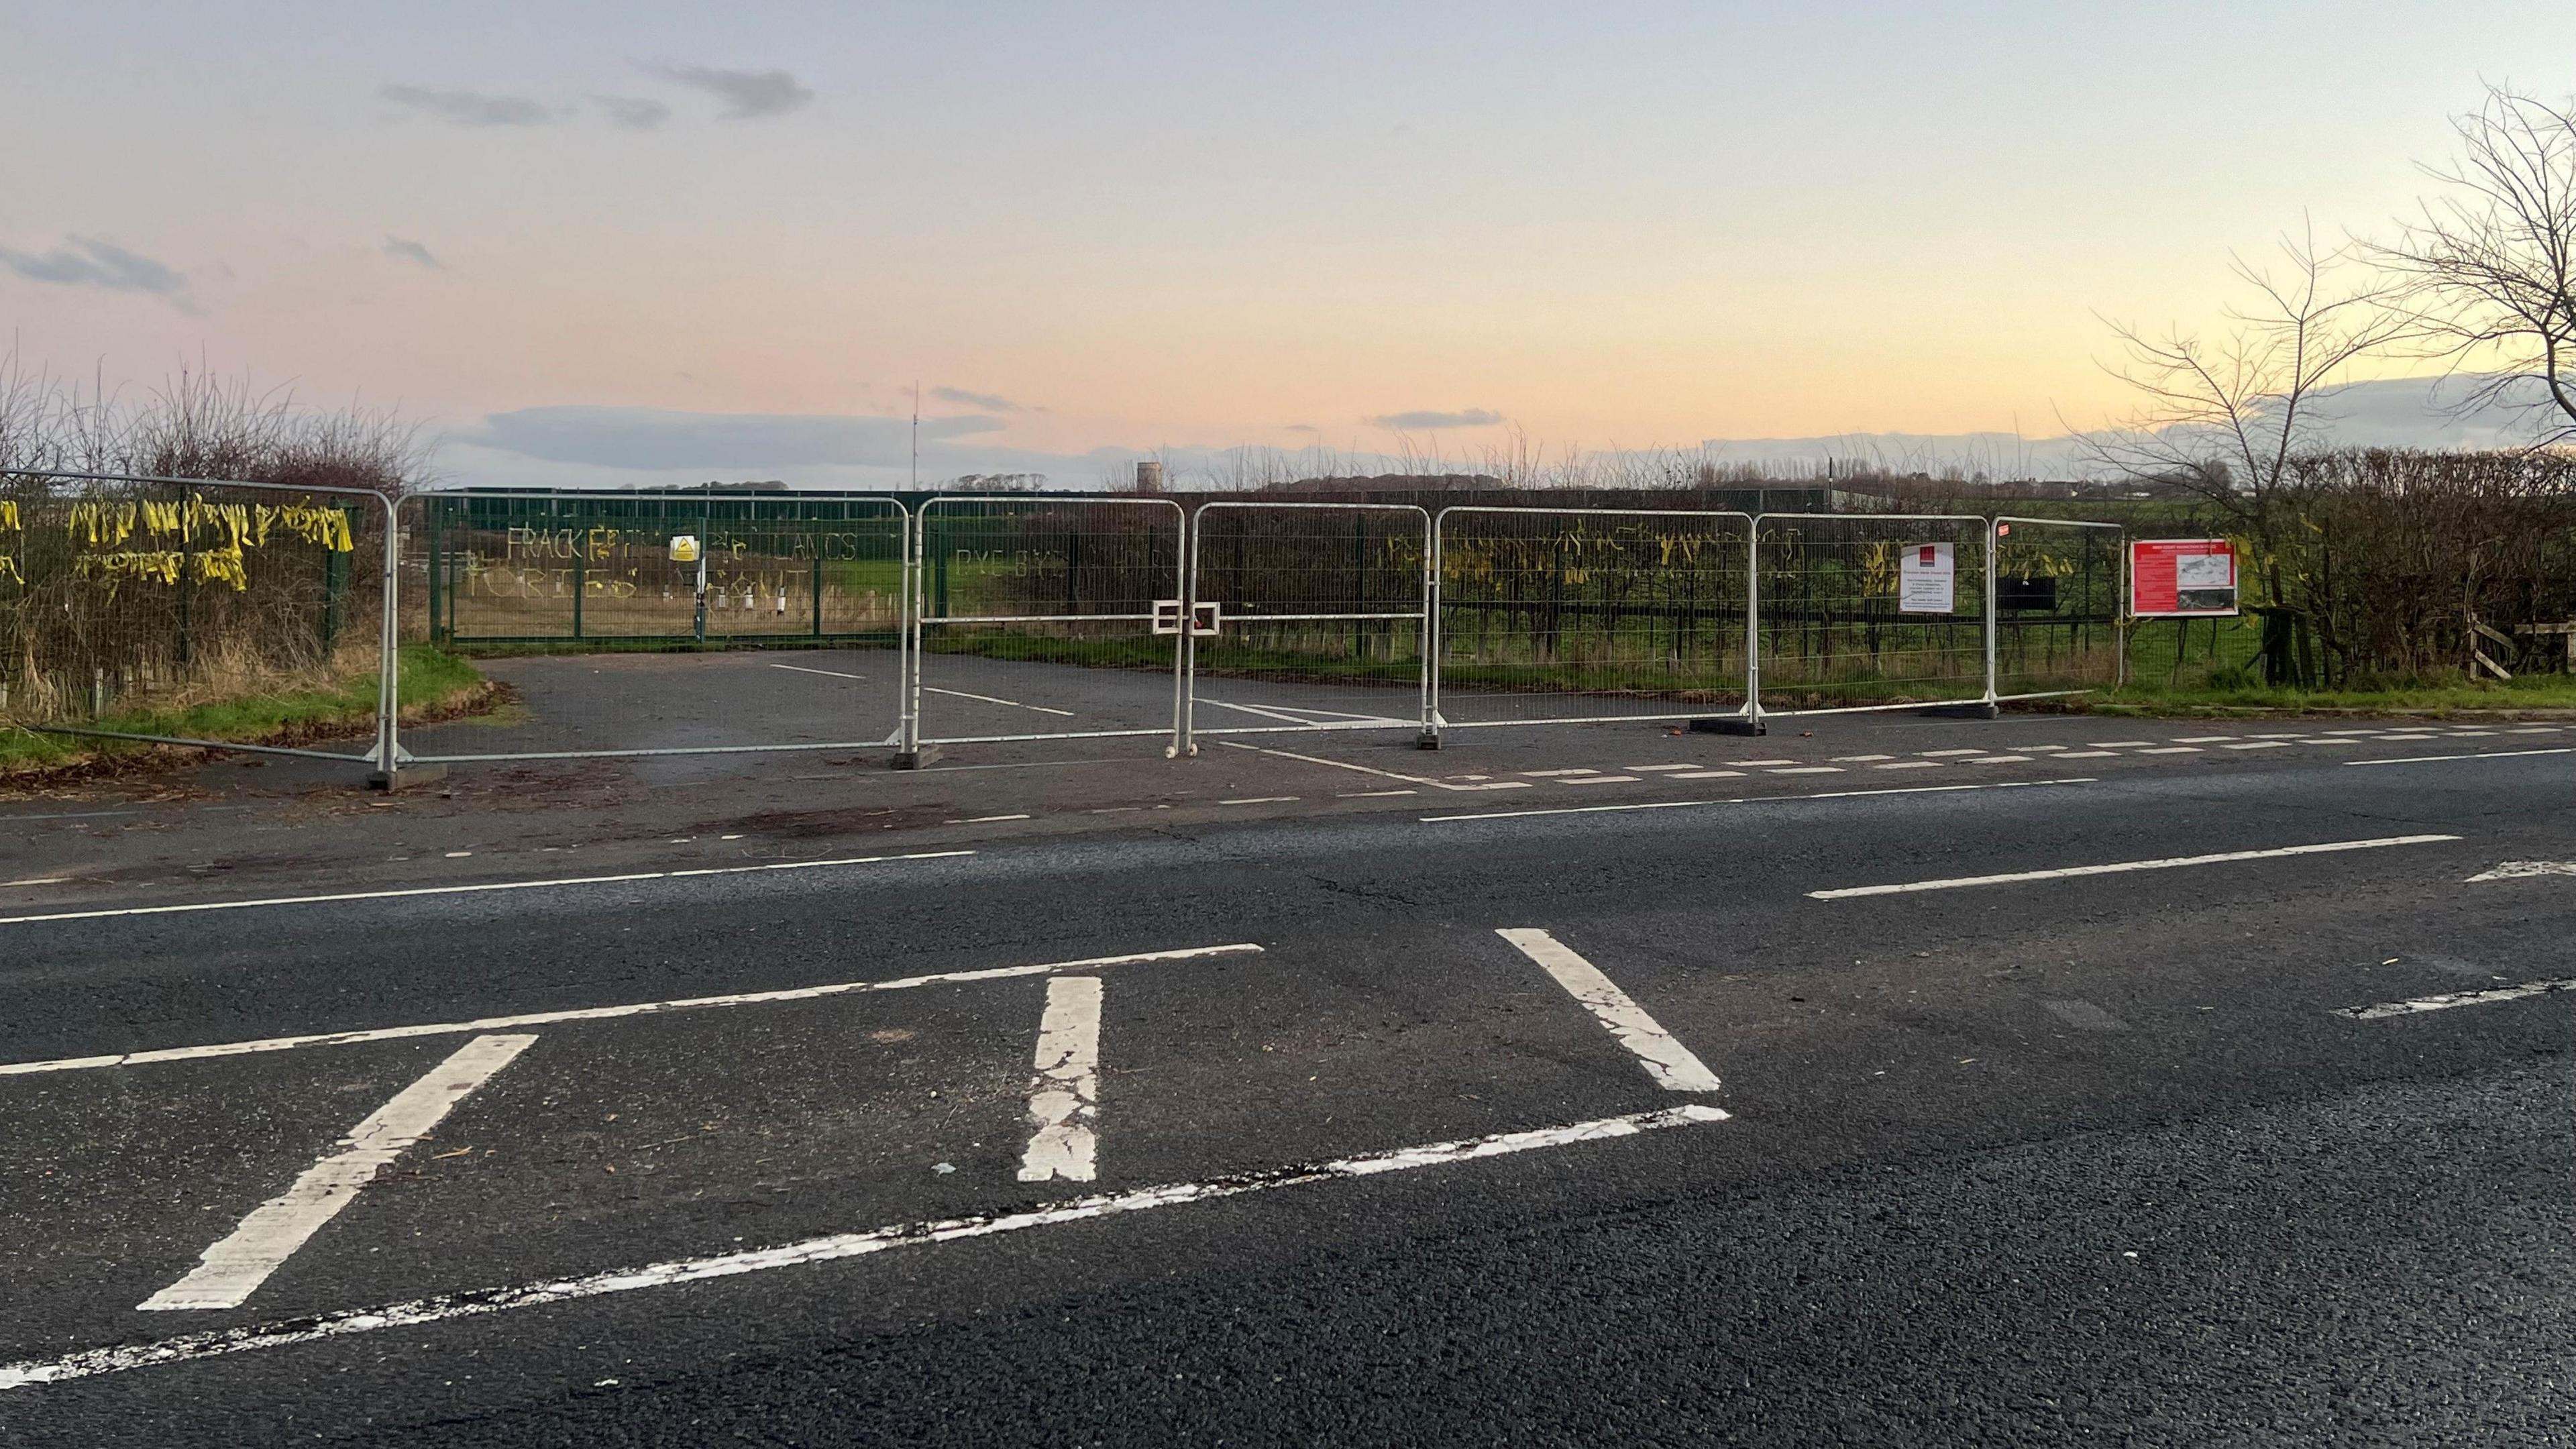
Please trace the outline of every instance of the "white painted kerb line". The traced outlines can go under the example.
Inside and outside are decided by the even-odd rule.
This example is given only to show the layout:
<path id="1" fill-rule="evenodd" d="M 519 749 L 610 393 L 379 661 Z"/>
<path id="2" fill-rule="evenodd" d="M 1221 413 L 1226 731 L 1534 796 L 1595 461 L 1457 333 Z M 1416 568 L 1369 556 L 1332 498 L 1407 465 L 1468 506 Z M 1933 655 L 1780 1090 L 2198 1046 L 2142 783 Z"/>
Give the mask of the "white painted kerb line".
<path id="1" fill-rule="evenodd" d="M 1533 928 L 1503 928 L 1496 933 L 1544 969 L 1638 1058 L 1646 1073 L 1665 1089 L 1678 1092 L 1712 1092 L 1720 1090 L 1720 1080 L 1703 1062 L 1594 965 L 1553 938 L 1547 931 Z"/>
<path id="2" fill-rule="evenodd" d="M 532 1035 L 486 1035 L 472 1040 L 363 1120 L 332 1152 L 304 1171 L 285 1192 L 256 1208 L 226 1237 L 205 1249 L 197 1268 L 137 1306 L 144 1311 L 235 1308 L 245 1301 L 280 1265 L 353 1200 L 378 1172 L 433 1130 L 458 1102 L 481 1086 L 537 1039 Z"/>
<path id="3" fill-rule="evenodd" d="M 1649 1131 L 1726 1121 L 1727 1111 L 1695 1102 L 1665 1110 L 1395 1150 L 1203 1182 L 1171 1184 L 1044 1205 L 1014 1213 L 905 1223 L 863 1232 L 822 1237 L 774 1248 L 658 1263 L 628 1270 L 436 1297 L 254 1326 L 85 1350 L 51 1359 L 0 1365 L 0 1391 L 166 1364 L 281 1347 L 594 1297 L 864 1256 L 892 1249 L 988 1236 L 1133 1212 L 1638 1135 Z"/>
<path id="4" fill-rule="evenodd" d="M 1033 1134 L 1018 1173 L 1019 1181 L 1092 1181 L 1096 1175 L 1097 1140 L 1094 1128 L 1099 1094 L 1098 1065 L 1104 983 L 1097 976 L 1057 976 L 1050 980 L 1036 1051 L 1029 1110 Z"/>
<path id="5" fill-rule="evenodd" d="M 767 863 L 754 865 L 639 872 L 597 876 L 319 894 L 315 895 L 62 912 L 0 918 L 0 925 L 218 911 L 384 899 L 517 891 L 618 883 L 866 865 L 895 861 L 954 858 L 975 855 L 971 849 L 862 857 Z"/>
<path id="6" fill-rule="evenodd" d="M 2360 1007 L 2338 1009 L 2329 1014 L 2356 1020 L 2368 1020 L 2423 1013 L 2465 1006 L 2489 1004 L 2576 990 L 2576 978 L 2559 978 L 2488 989 L 2453 993 Z"/>
<path id="7" fill-rule="evenodd" d="M 0 1076 L 94 1069 L 457 1034 L 569 1022 L 606 1020 L 671 1012 L 810 1000 L 838 995 L 1044 975 L 1114 965 L 1193 959 L 1262 951 L 1257 943 L 1236 943 L 1055 962 L 931 974 L 886 980 L 846 982 L 777 990 L 528 1013 L 458 1022 L 420 1024 L 137 1051 L 130 1053 L 0 1064 Z"/>
<path id="8" fill-rule="evenodd" d="M 2457 841 L 2460 835 L 2426 834 L 2135 861 L 1903 883 L 1841 888 L 1807 892 L 1811 899 L 1832 900 L 2178 868 L 2255 860 Z"/>

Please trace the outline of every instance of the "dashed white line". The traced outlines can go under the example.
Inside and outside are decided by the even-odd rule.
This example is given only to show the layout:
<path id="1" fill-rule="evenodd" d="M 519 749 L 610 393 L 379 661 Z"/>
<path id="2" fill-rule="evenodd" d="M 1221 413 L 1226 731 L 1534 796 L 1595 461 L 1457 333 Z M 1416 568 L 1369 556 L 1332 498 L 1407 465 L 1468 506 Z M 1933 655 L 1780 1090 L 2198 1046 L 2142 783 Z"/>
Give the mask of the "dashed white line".
<path id="1" fill-rule="evenodd" d="M 334 893 L 301 896 L 63 912 L 0 917 L 0 925 L 190 913 L 386 899 L 531 890 L 629 882 L 866 865 L 896 861 L 955 858 L 976 855 L 974 850 L 952 850 L 837 859 L 627 873 L 585 877 Z"/>
<path id="2" fill-rule="evenodd" d="M 1885 796 L 2066 786 L 2099 783 L 2093 776 L 2049 780 L 1992 782 L 1920 787 L 1904 787 L 1806 792 L 1797 794 L 1524 809 L 1418 817 L 1418 823 L 1448 823 L 1547 816 L 1618 813 L 1756 803 L 1787 803 Z"/>
<path id="3" fill-rule="evenodd" d="M 2337 1009 L 2329 1014 L 2356 1020 L 2366 1020 L 2425 1013 L 2458 1007 L 2488 1004 L 2576 990 L 2576 978 L 2558 978 L 2489 989 L 2452 993 L 2359 1007 Z"/>
<path id="4" fill-rule="evenodd" d="M 2032 756 L 2021 754 L 1998 754 L 1975 757 L 1961 762 L 1984 765 L 2002 763 L 2021 763 L 2030 762 Z"/>
<path id="5" fill-rule="evenodd" d="M 2276 739 L 2255 739 L 2248 741 L 2224 745 L 2222 748 L 2235 751 L 2245 751 L 2289 748 L 2290 744 L 2286 740 Z"/>
<path id="6" fill-rule="evenodd" d="M 1981 749 L 1961 748 L 1918 752 L 1919 758 L 1940 759 L 1981 755 L 1988 752 Z"/>
<path id="7" fill-rule="evenodd" d="M 1338 795 L 1335 798 L 1376 798 L 1410 796 L 1421 793 L 1416 789 L 1406 788 L 1355 792 Z"/>
<path id="8" fill-rule="evenodd" d="M 2170 755 L 2186 753 L 2198 753 L 2203 751 L 2198 747 L 2188 746 L 2168 746 L 2143 749 L 2137 752 L 2143 755 Z"/>
<path id="9" fill-rule="evenodd" d="M 1587 774 L 1582 776 L 1565 778 L 1554 782 L 1565 786 L 1578 786 L 1608 783 L 1637 783 L 1637 777 L 1632 775 L 1613 775 Z"/>
<path id="10" fill-rule="evenodd" d="M 71 878 L 67 877 L 36 877 L 0 882 L 0 887 L 18 887 L 67 883 Z"/>
<path id="11" fill-rule="evenodd" d="M 2054 757 L 2061 760 L 2106 758 L 2116 757 L 2117 751 L 2102 749 L 2091 749 L 2078 751 L 2069 751 Z"/>
<path id="12" fill-rule="evenodd" d="M 1249 797 L 1243 798 L 1219 800 L 1217 803 L 1224 806 L 1239 806 L 1269 803 L 1297 803 L 1301 797 Z"/>
<path id="13" fill-rule="evenodd" d="M 2142 747 L 2155 743 L 2147 740 L 2121 740 L 2119 741 L 2105 741 L 2087 742 L 2089 748 L 2101 749 L 2105 750 Z"/>
<path id="14" fill-rule="evenodd" d="M 1091 1181 L 1096 1176 L 1099 1045 L 1103 992 L 1101 977 L 1059 975 L 1050 979 L 1036 1052 L 1028 1115 L 1034 1131 L 1017 1175 L 1020 1181 Z"/>
<path id="15" fill-rule="evenodd" d="M 1545 929 L 1505 927 L 1496 933 L 1539 965 L 1636 1056 L 1649 1077 L 1668 1090 L 1679 1092 L 1713 1092 L 1721 1089 L 1718 1077 L 1694 1054 L 1594 965 L 1555 939 Z"/>
<path id="16" fill-rule="evenodd" d="M 1878 770 L 1905 770 L 1927 768 L 1939 768 L 1943 762 L 1927 760 L 1915 760 L 1876 765 L 1871 768 Z"/>
<path id="17" fill-rule="evenodd" d="M 1832 757 L 1834 763 L 1869 763 L 1892 760 L 1894 756 L 1883 754 L 1867 754 L 1841 757 Z"/>
<path id="18" fill-rule="evenodd" d="M 2233 740 L 2237 736 L 2223 735 L 2216 736 L 2172 737 L 2173 742 L 2177 744 L 2202 745 Z"/>
<path id="19" fill-rule="evenodd" d="M 1702 769 L 1701 765 L 1684 763 L 1678 764 L 1625 765 L 1619 768 L 1626 771 L 1641 773 L 1688 771 Z"/>
<path id="20" fill-rule="evenodd" d="M 268 1326 L 237 1328 L 85 1350 L 53 1358 L 0 1365 L 0 1391 L 142 1368 L 307 1343 L 633 1291 L 842 1260 L 915 1245 L 962 1240 L 1311 1184 L 1346 1180 L 1726 1121 L 1730 1115 L 1712 1104 L 1690 1103 L 1663 1110 L 1380 1152 L 1208 1181 L 1174 1183 L 1050 1204 L 1012 1213 L 903 1223 L 863 1232 L 831 1235 L 773 1248 L 657 1263 L 643 1267 L 331 1313 Z"/>
<path id="21" fill-rule="evenodd" d="M 2123 862 L 1892 884 L 1840 888 L 1807 892 L 1810 899 L 1835 900 L 2188 867 L 2246 861 L 2456 841 L 2463 837 L 2446 834 L 2424 834 Z"/>
<path id="22" fill-rule="evenodd" d="M 1026 820 L 1032 818 L 1028 813 L 994 815 L 950 820 L 943 823 L 956 824 L 981 823 L 997 823 Z M 737 838 L 728 835 L 727 839 Z"/>
<path id="23" fill-rule="evenodd" d="M 1746 772 L 1739 770 L 1717 769 L 1713 770 L 1699 770 L 1667 776 L 1666 778 L 1684 780 L 1696 780 L 1726 778 L 1742 778 Z"/>
<path id="24" fill-rule="evenodd" d="M 1261 945 L 1246 942 L 1108 956 L 1040 964 L 966 970 L 873 981 L 856 981 L 776 990 L 525 1013 L 469 1020 L 289 1036 L 71 1058 L 0 1064 L 0 1076 L 96 1069 L 510 1029 L 567 1022 L 608 1020 L 673 1012 L 810 1000 L 847 994 L 1046 975 L 1111 966 L 1261 953 Z"/>
<path id="25" fill-rule="evenodd" d="M 1805 766 L 1767 769 L 1766 773 L 1782 775 L 1806 775 L 1828 773 L 1843 773 L 1840 766 L 1824 765 L 1826 766 Z"/>
<path id="26" fill-rule="evenodd" d="M 473 1039 L 361 1121 L 332 1153 L 305 1170 L 284 1193 L 253 1210 L 229 1235 L 205 1249 L 196 1268 L 137 1306 L 142 1311 L 231 1309 L 240 1305 L 290 1256 L 353 1200 L 382 1170 L 438 1125 L 456 1104 L 487 1081 L 537 1039 L 532 1035 L 485 1035 Z"/>
<path id="27" fill-rule="evenodd" d="M 1587 768 L 1561 768 L 1557 769 L 1527 770 L 1517 772 L 1527 777 L 1551 779 L 1599 774 L 1598 770 Z"/>

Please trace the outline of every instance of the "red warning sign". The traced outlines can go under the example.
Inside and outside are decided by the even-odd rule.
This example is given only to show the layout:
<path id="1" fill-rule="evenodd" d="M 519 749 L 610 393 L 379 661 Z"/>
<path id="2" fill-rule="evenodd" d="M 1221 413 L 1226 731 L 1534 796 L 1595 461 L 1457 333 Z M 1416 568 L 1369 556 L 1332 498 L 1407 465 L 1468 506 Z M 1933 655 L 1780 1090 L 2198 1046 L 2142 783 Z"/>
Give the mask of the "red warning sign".
<path id="1" fill-rule="evenodd" d="M 2167 617 L 2232 616 L 2240 613 L 2236 551 L 2231 541 L 2218 539 L 2182 540 L 2132 540 L 2130 547 L 2130 613 L 2138 618 Z"/>

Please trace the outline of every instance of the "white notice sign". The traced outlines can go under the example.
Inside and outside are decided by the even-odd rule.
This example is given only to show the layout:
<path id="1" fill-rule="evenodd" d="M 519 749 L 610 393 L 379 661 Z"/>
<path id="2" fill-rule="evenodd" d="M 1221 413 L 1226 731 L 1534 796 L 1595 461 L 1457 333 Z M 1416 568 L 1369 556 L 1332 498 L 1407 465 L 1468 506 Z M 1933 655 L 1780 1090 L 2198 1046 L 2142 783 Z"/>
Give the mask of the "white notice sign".
<path id="1" fill-rule="evenodd" d="M 1899 609 L 1901 613 L 1945 614 L 1953 612 L 1955 603 L 1955 566 L 1954 545 L 1947 543 L 1905 545 L 1900 568 Z"/>

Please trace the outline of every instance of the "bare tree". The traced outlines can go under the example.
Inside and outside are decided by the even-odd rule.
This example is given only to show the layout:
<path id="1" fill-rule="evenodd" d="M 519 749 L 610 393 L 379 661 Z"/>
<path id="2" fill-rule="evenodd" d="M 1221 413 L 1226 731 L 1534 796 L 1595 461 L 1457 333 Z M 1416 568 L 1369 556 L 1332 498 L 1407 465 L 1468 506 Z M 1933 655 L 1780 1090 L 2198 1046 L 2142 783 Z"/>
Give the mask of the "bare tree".
<path id="1" fill-rule="evenodd" d="M 2376 257 L 2405 283 L 2405 298 L 2429 338 L 2437 339 L 2458 369 L 2476 375 L 2477 383 L 2455 406 L 2461 412 L 2502 404 L 2536 415 L 2543 444 L 2576 441 L 2576 97 L 2554 104 L 2495 85 L 2479 111 L 2453 118 L 2461 153 L 2443 166 L 2423 168 L 2449 191 L 2424 203 L 2420 219 L 2404 223 L 2396 244 L 2372 249 Z"/>
<path id="2" fill-rule="evenodd" d="M 2258 520 L 2299 453 L 2317 446 L 2333 389 L 2355 361 L 2399 347 L 2418 331 L 2415 319 L 2394 306 L 2396 283 L 2370 268 L 2352 246 L 2321 251 L 2306 234 L 2281 239 L 2282 266 L 2270 271 L 2233 257 L 2232 272 L 2252 293 L 2248 302 L 2225 313 L 2230 330 L 2215 340 L 2177 328 L 2158 333 L 2106 319 L 2126 354 L 2105 368 L 2141 394 L 2140 406 L 2112 431 L 2078 434 L 2090 459 L 2128 477 L 2174 484 L 2206 497 L 2250 521 Z"/>

